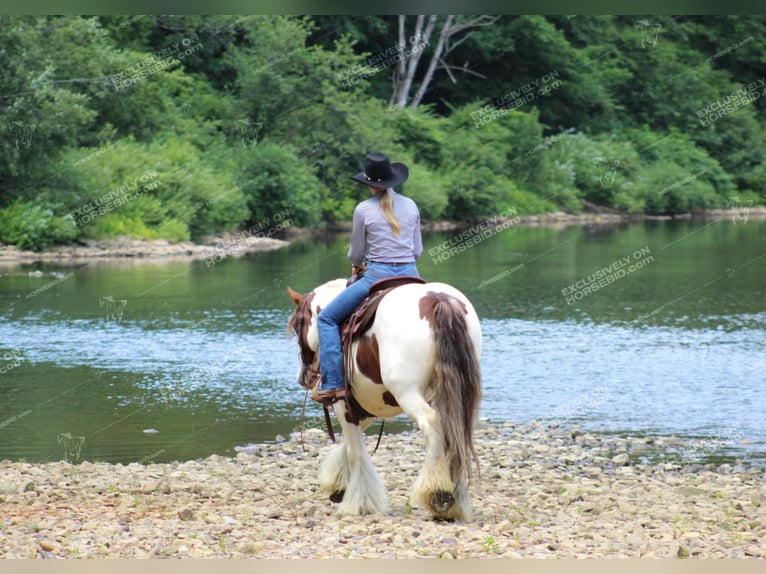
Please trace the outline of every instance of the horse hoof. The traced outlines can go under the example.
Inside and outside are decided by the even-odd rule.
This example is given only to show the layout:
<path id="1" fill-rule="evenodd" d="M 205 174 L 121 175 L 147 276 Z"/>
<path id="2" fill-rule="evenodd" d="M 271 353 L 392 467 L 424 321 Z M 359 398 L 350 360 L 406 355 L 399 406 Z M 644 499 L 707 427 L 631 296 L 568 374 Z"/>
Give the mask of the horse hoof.
<path id="1" fill-rule="evenodd" d="M 441 490 L 433 493 L 431 497 L 430 506 L 437 513 L 446 513 L 455 503 L 455 498 L 451 492 Z"/>
<path id="2" fill-rule="evenodd" d="M 342 491 L 334 491 L 331 495 L 330 493 L 329 499 L 334 503 L 339 503 L 343 500 L 345 492 L 345 490 L 340 490 Z"/>

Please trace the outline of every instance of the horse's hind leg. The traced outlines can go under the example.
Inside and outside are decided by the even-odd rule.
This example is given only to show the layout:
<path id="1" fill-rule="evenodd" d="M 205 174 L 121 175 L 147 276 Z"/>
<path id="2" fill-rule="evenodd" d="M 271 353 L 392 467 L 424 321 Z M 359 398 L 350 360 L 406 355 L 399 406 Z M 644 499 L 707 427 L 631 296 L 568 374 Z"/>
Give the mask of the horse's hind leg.
<path id="1" fill-rule="evenodd" d="M 458 485 L 453 485 L 445 449 L 444 434 L 438 413 L 418 394 L 413 393 L 398 399 L 400 406 L 412 419 L 424 434 L 427 448 L 424 466 L 412 488 L 410 498 L 412 506 L 428 509 L 436 519 L 469 521 L 472 515 L 465 481 L 461 479 Z"/>
<path id="2" fill-rule="evenodd" d="M 385 486 L 373 465 L 365 446 L 363 430 L 372 424 L 374 419 L 365 420 L 361 426 L 346 422 L 344 407 L 336 408 L 336 415 L 343 428 L 343 443 L 333 449 L 323 463 L 320 472 L 320 485 L 324 491 L 329 492 L 331 500 L 339 503 L 338 512 L 342 514 L 356 515 L 379 512 L 384 513 L 388 512 L 388 502 Z"/>

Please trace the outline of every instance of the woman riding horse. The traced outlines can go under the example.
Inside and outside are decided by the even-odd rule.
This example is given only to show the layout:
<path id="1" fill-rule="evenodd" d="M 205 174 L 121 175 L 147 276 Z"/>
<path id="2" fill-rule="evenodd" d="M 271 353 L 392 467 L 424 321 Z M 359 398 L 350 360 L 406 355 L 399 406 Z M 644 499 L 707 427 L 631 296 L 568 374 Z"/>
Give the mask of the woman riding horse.
<path id="1" fill-rule="evenodd" d="M 338 513 L 353 515 L 388 511 L 387 490 L 364 445 L 364 432 L 375 419 L 387 419 L 405 412 L 425 436 L 426 450 L 424 463 L 409 495 L 412 506 L 428 509 L 436 519 L 468 521 L 472 515 L 468 491 L 473 463 L 479 466 L 473 442 L 474 425 L 481 397 L 481 325 L 472 303 L 458 289 L 443 283 L 408 283 L 388 291 L 381 299 L 371 325 L 350 342 L 345 358 L 342 351 L 339 326 L 369 293 L 372 283 L 389 276 L 418 274 L 415 262 L 423 251 L 416 203 L 391 189 L 407 179 L 409 169 L 403 164 L 392 164 L 385 155 L 376 152 L 366 157 L 365 171 L 352 178 L 367 185 L 375 196 L 356 206 L 349 257 L 357 278 L 367 249 L 370 263 L 364 276 L 349 285 L 344 277 L 328 281 L 304 296 L 288 287 L 288 295 L 296 306 L 286 327 L 298 336 L 300 365 L 297 378 L 302 387 L 315 389 L 320 368 L 322 381 L 318 401 L 331 404 L 343 431 L 343 441 L 330 451 L 322 464 L 319 477 L 320 486 L 338 506 Z M 350 397 L 345 397 L 345 378 L 349 380 Z"/>
<path id="2" fill-rule="evenodd" d="M 421 236 L 419 211 L 414 201 L 395 192 L 393 188 L 408 179 L 409 171 L 404 163 L 391 163 L 388 157 L 381 153 L 372 153 L 366 156 L 364 171 L 352 177 L 355 181 L 367 185 L 373 196 L 357 205 L 354 212 L 352 233 L 348 257 L 352 263 L 352 276 L 364 271 L 362 278 L 355 281 L 338 295 L 318 316 L 319 350 L 322 383 L 317 393 L 320 402 L 331 403 L 345 396 L 344 363 L 341 340 L 340 326 L 369 293 L 371 285 L 384 277 L 400 275 L 420 276 L 415 263 L 422 253 L 423 248 Z M 366 255 L 369 262 L 365 271 L 362 263 Z"/>

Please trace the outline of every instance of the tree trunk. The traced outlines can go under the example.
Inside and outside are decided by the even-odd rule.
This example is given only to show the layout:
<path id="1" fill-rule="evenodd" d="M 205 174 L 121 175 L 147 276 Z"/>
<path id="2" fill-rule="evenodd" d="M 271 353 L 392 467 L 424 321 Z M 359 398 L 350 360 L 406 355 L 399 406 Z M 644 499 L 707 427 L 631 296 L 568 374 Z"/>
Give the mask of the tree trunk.
<path id="1" fill-rule="evenodd" d="M 414 35 L 410 39 L 409 45 L 410 53 L 406 52 L 407 45 L 406 36 L 406 16 L 400 15 L 398 19 L 398 54 L 400 58 L 397 69 L 393 76 L 393 88 L 389 104 L 404 108 L 410 100 L 409 95 L 415 85 L 415 74 L 425 48 L 428 44 L 438 19 L 438 15 L 430 15 L 424 31 L 423 26 L 425 15 L 418 15 Z M 450 66 L 445 60 L 446 56 L 464 40 L 466 35 L 456 42 L 449 42 L 452 36 L 468 30 L 491 25 L 499 18 L 482 15 L 467 21 L 462 21 L 454 15 L 448 15 L 441 29 L 437 45 L 434 49 L 426 72 L 414 96 L 411 100 L 410 109 L 415 110 L 419 106 L 433 79 L 436 70 L 440 68 L 440 63 L 454 81 L 451 71 L 453 69 L 483 77 L 467 67 L 467 63 L 463 66 Z"/>
<path id="2" fill-rule="evenodd" d="M 426 91 L 431 81 L 444 48 L 453 15 L 449 15 L 445 21 L 444 25 L 440 34 L 438 42 L 431 59 L 429 66 L 411 105 L 411 109 L 414 110 L 419 106 Z"/>

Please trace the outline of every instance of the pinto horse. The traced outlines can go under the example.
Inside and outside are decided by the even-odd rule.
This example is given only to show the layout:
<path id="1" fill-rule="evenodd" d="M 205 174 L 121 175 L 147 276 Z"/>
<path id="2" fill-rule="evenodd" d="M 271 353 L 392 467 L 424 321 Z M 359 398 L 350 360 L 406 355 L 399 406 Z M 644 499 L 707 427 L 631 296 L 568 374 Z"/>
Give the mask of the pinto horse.
<path id="1" fill-rule="evenodd" d="M 377 418 L 386 419 L 405 412 L 424 434 L 427 448 L 424 465 L 410 493 L 410 505 L 429 510 L 435 519 L 467 521 L 472 518 L 468 489 L 473 461 L 479 465 L 473 442 L 473 428 L 481 396 L 481 376 L 479 362 L 481 347 L 480 323 L 472 304 L 460 291 L 445 283 L 403 284 L 382 297 L 373 323 L 365 333 L 354 341 L 347 370 L 351 396 L 332 405 L 345 437 L 322 463 L 319 479 L 321 487 L 338 506 L 338 513 L 352 515 L 389 511 L 387 493 L 364 445 L 364 432 Z M 319 367 L 317 316 L 346 286 L 345 278 L 324 283 L 305 296 L 288 287 L 288 294 L 296 306 L 286 328 L 298 336 L 301 360 L 298 382 L 308 390 Z M 353 415 L 349 401 L 353 401 L 369 415 L 365 418 Z"/>

